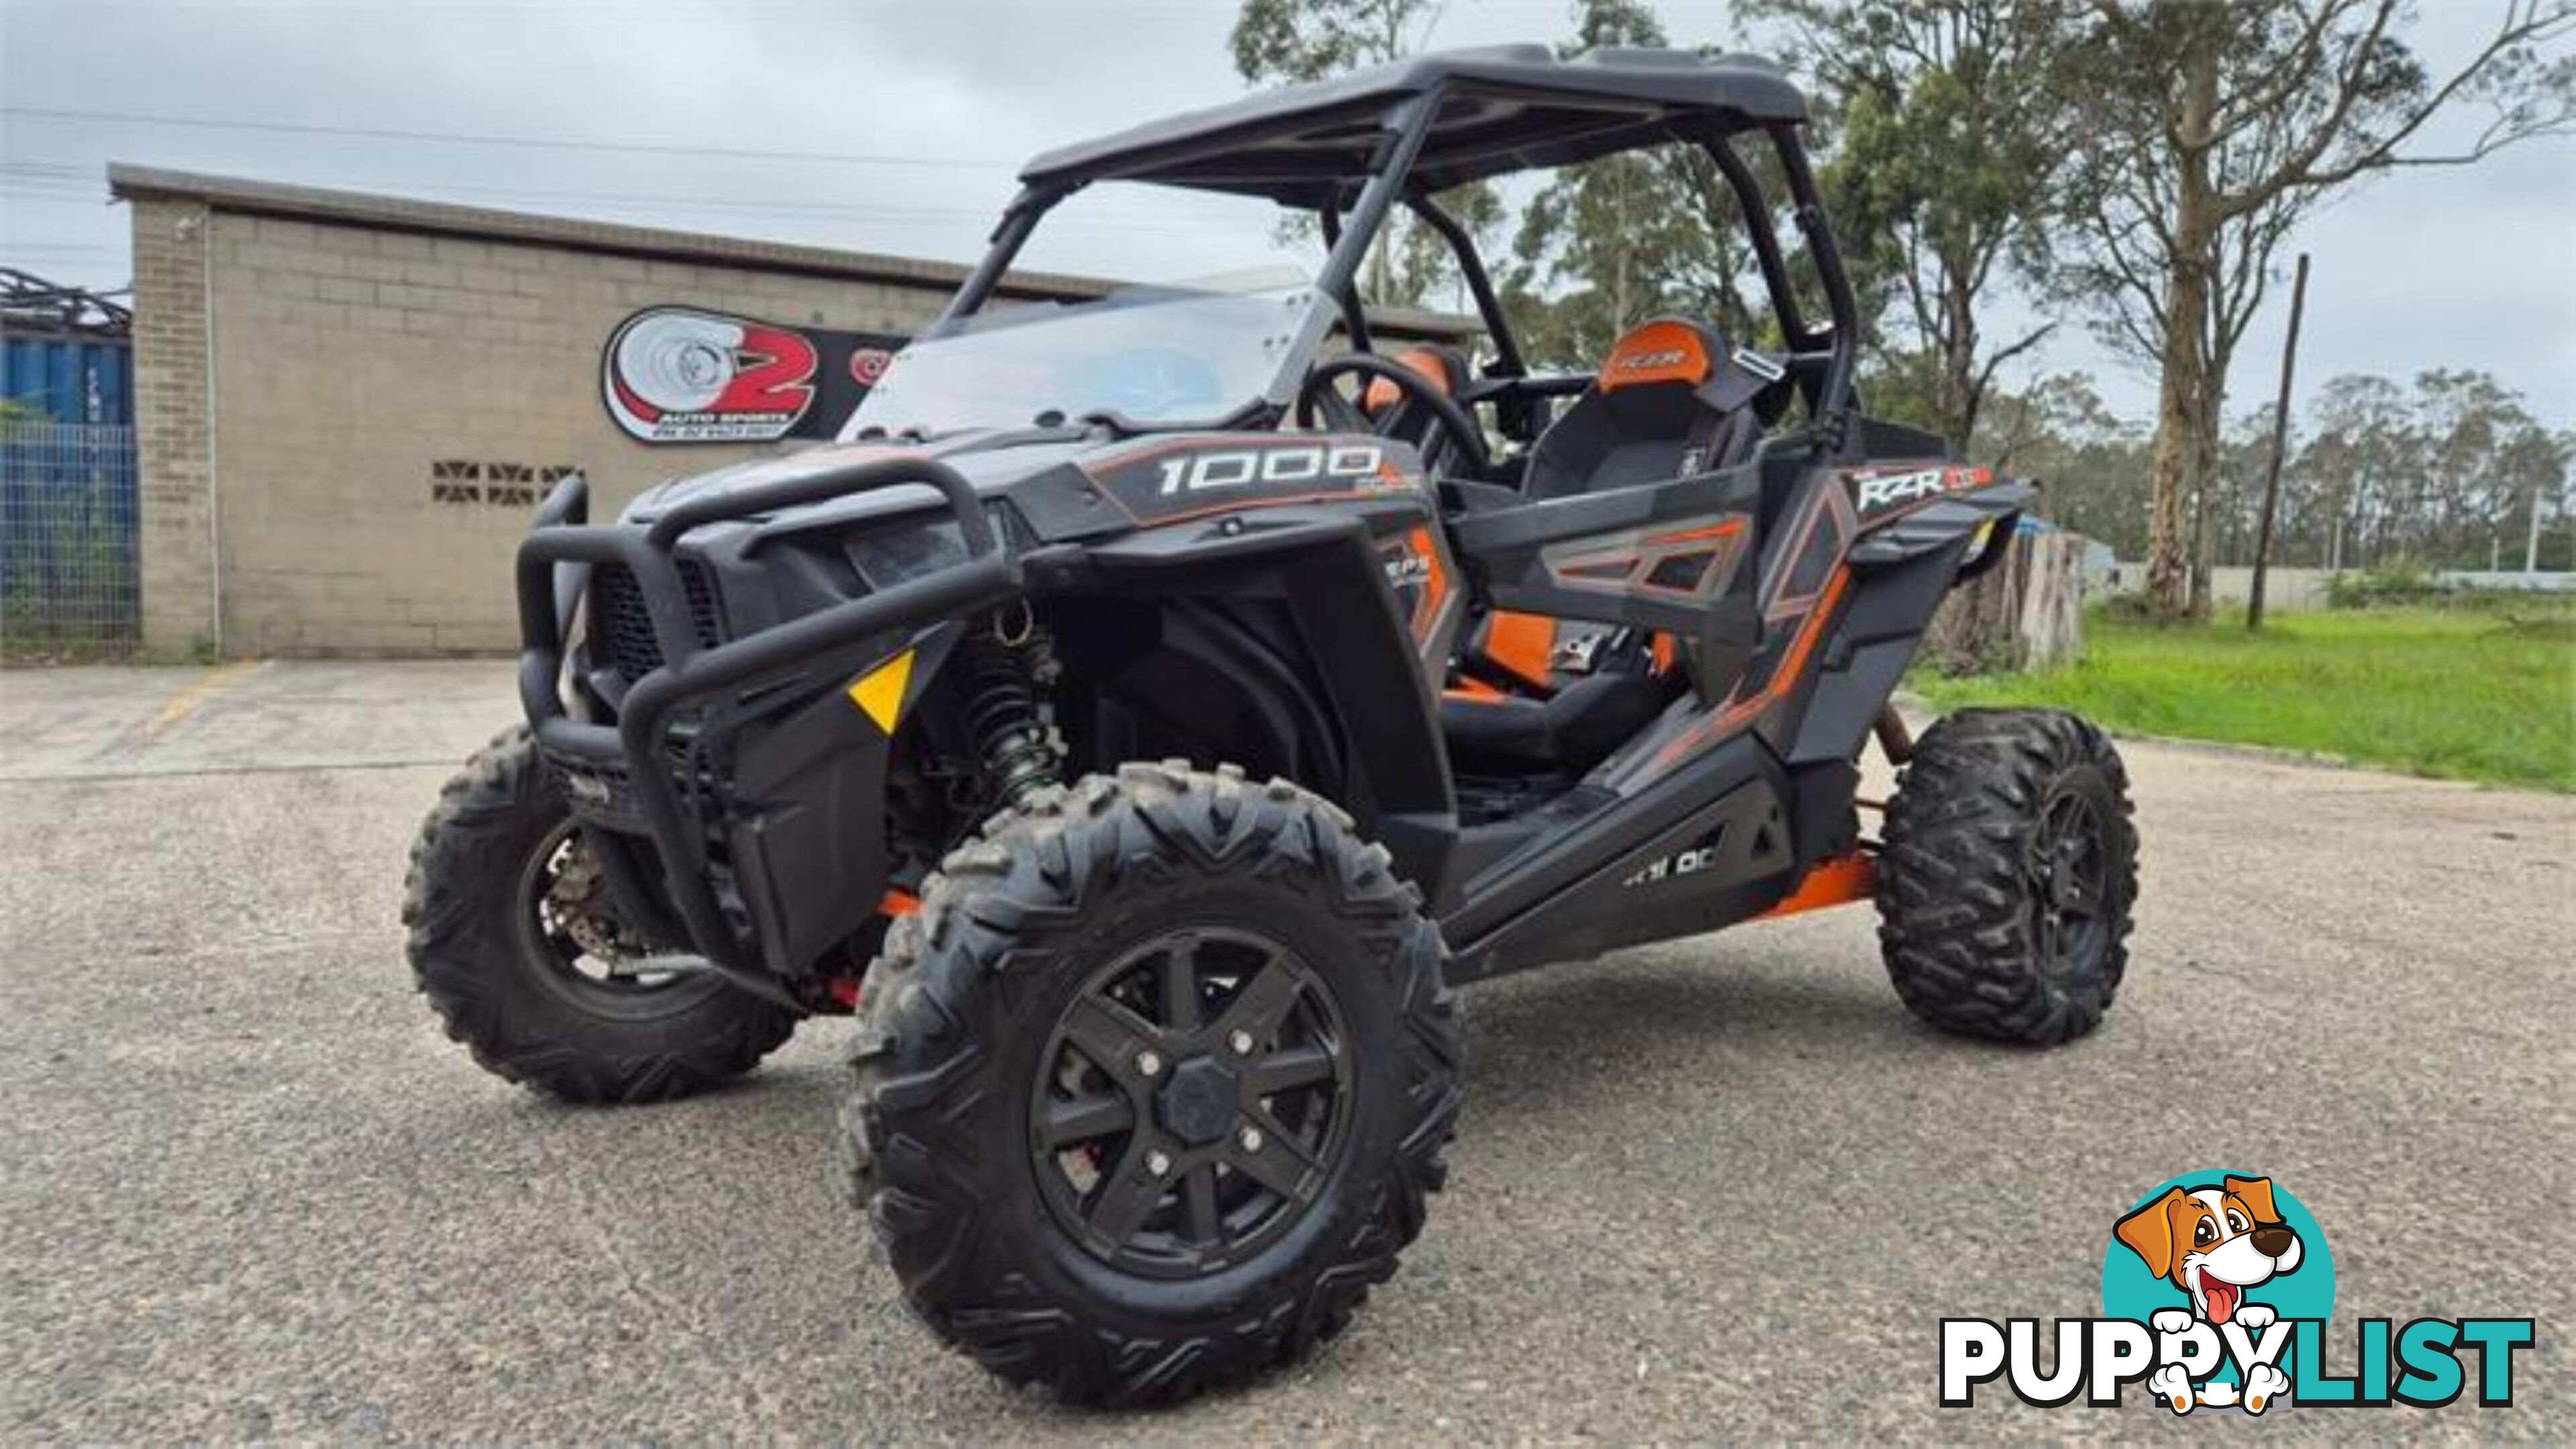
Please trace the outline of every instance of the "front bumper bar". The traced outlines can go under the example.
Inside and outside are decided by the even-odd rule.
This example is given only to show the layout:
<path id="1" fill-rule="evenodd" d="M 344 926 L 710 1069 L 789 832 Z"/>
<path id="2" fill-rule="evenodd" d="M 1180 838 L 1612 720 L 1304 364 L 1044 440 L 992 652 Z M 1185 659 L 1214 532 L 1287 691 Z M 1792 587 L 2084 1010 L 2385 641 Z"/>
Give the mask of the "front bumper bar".
<path id="1" fill-rule="evenodd" d="M 702 822 L 693 819 L 673 770 L 666 734 L 674 713 L 771 675 L 792 673 L 826 652 L 1002 604 L 1021 590 L 1020 564 L 1003 546 L 972 483 L 936 459 L 899 455 L 685 501 L 647 525 L 589 525 L 587 480 L 570 475 L 546 498 L 516 556 L 516 581 L 522 648 L 518 680 L 523 709 L 544 754 L 623 776 L 663 871 L 670 906 L 697 950 L 720 972 L 762 995 L 787 999 L 757 940 L 731 924 L 710 881 Z M 698 636 L 674 551 L 679 539 L 697 527 L 909 484 L 936 488 L 954 516 L 969 557 L 953 566 L 737 639 L 707 646 Z M 619 564 L 632 571 L 661 651 L 662 666 L 630 682 L 613 727 L 569 718 L 562 695 L 567 625 L 589 564 Z"/>

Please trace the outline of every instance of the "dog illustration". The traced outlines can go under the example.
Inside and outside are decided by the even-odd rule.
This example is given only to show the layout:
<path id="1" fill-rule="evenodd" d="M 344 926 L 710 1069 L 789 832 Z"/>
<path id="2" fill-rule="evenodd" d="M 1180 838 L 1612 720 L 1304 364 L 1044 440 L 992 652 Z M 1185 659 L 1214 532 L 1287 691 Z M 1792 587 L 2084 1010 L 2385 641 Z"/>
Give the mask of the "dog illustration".
<path id="1" fill-rule="evenodd" d="M 2272 1307 L 2244 1301 L 2247 1290 L 2298 1268 L 2304 1254 L 2300 1240 L 2276 1210 L 2270 1179 L 2227 1176 L 2215 1187 L 2173 1188 L 2118 1222 L 2115 1235 L 2156 1274 L 2182 1290 L 2193 1306 L 2189 1314 L 2169 1309 L 2154 1314 L 2152 1323 L 2159 1331 L 2182 1331 L 2196 1318 L 2218 1328 L 2234 1323 L 2255 1334 L 2277 1321 Z M 2217 1407 L 2237 1402 L 2236 1386 L 2216 1382 L 2195 1389 L 2178 1364 L 2154 1374 L 2149 1387 L 2168 1399 L 2176 1413 L 2187 1413 L 2194 1402 Z M 2244 1407 L 2255 1414 L 2287 1387 L 2287 1375 L 2270 1364 L 2249 1370 L 2242 1390 Z"/>

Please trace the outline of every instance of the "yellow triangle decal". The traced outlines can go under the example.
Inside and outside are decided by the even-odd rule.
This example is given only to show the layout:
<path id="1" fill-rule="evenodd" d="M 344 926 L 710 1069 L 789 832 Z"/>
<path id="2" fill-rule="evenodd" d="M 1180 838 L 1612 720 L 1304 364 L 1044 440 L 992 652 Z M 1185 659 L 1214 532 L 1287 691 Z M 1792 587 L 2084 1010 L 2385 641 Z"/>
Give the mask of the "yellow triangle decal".
<path id="1" fill-rule="evenodd" d="M 860 677 L 847 691 L 849 698 L 888 735 L 893 734 L 907 688 L 916 651 L 907 649 Z"/>

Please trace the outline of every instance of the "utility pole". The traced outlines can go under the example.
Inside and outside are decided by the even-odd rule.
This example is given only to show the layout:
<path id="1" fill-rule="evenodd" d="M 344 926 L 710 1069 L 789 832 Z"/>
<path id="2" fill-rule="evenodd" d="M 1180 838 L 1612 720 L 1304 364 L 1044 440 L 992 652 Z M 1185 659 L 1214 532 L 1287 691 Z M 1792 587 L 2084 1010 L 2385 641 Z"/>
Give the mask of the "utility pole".
<path id="1" fill-rule="evenodd" d="M 2530 494 L 2529 512 L 2523 573 L 2530 574 L 2537 572 L 2537 554 L 2540 535 L 2541 515 L 2541 484 L 2535 477 Z"/>
<path id="2" fill-rule="evenodd" d="M 2303 251 L 2297 258 L 2292 303 L 2276 403 L 2274 435 L 2268 466 L 2250 583 L 2247 622 L 2248 630 L 2260 630 L 2265 606 L 2266 577 L 2286 439 L 2287 421 L 2309 269 L 2309 255 Z"/>

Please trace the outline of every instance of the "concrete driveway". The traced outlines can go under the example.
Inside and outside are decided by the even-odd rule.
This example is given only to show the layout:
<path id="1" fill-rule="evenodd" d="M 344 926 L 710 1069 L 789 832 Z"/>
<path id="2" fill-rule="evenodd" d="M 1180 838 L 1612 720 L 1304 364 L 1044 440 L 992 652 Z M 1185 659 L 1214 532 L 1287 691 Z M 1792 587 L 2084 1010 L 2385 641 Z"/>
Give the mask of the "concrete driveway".
<path id="1" fill-rule="evenodd" d="M 2537 1316 L 2512 1410 L 2288 1410 L 2265 1425 L 2309 1437 L 2575 1437 L 2576 1069 L 2566 975 L 2576 932 L 2576 802 L 2131 743 L 2146 885 L 2129 986 L 2099 1034 L 2050 1054 L 1963 1044 L 1916 1027 L 1885 986 L 1866 910 L 1832 912 L 1481 987 L 1466 998 L 1473 1066 L 1452 1180 L 1422 1241 L 1341 1342 L 1259 1387 L 1149 1418 L 1075 1414 L 1003 1389 L 909 1323 L 832 1180 L 830 1124 L 847 1024 L 817 1022 L 739 1089 L 662 1109 L 571 1111 L 486 1078 L 440 1037 L 409 986 L 396 916 L 406 848 L 441 779 L 513 713 L 506 666 L 484 662 L 0 674 L 0 1439 L 933 1440 L 2041 1438 L 2199 1434 L 2133 1390 L 2119 1413 L 2028 1409 L 1991 1384 L 1968 1412 L 1935 1408 L 1936 1325 L 1943 1316 L 2091 1316 L 2112 1219 L 2165 1176 L 2217 1166 L 2265 1171 L 2302 1198 L 2330 1237 L 2339 1291 L 2329 1364 L 2348 1373 L 2360 1317 Z"/>

